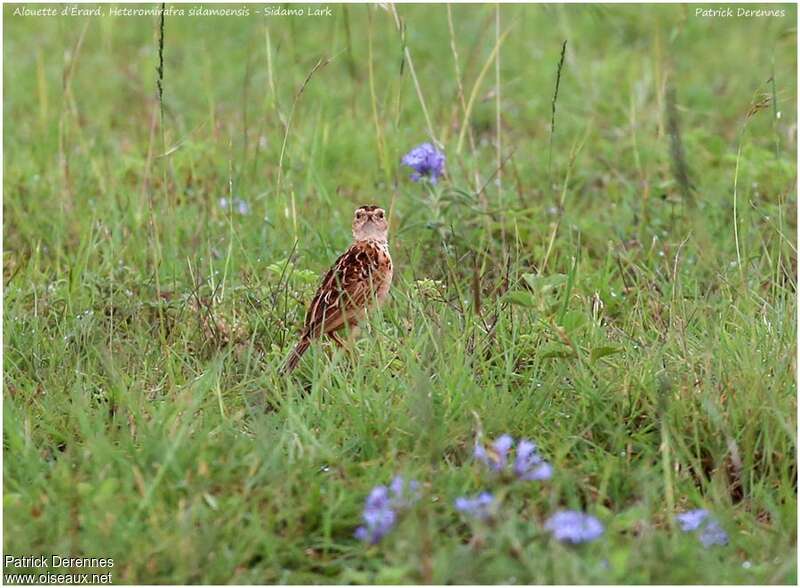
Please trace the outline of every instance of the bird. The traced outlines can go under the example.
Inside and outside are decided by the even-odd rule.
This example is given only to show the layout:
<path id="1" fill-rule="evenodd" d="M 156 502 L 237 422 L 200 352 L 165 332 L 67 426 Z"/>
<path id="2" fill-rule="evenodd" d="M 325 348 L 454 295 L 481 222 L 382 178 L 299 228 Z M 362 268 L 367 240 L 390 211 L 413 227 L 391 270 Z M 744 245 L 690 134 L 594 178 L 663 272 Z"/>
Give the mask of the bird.
<path id="1" fill-rule="evenodd" d="M 384 209 L 375 205 L 363 205 L 354 210 L 352 226 L 353 242 L 326 273 L 308 308 L 303 329 L 298 342 L 286 359 L 280 372 L 287 374 L 293 371 L 313 341 L 325 335 L 332 339 L 338 346 L 343 347 L 344 343 L 338 333 L 346 328 L 353 337 L 358 329 L 358 323 L 364 320 L 369 310 L 384 303 L 388 296 L 393 276 L 393 265 L 388 244 L 388 220 Z"/>

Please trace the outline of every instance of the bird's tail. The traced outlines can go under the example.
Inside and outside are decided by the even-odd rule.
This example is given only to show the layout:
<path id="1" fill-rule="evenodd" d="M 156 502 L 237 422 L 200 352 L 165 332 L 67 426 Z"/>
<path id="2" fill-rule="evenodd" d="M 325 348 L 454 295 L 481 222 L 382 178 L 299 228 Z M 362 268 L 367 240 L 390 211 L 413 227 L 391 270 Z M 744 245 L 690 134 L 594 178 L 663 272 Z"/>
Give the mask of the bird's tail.
<path id="1" fill-rule="evenodd" d="M 287 374 L 293 371 L 297 366 L 302 356 L 307 350 L 311 344 L 311 339 L 303 336 L 286 359 L 281 371 L 282 374 Z"/>

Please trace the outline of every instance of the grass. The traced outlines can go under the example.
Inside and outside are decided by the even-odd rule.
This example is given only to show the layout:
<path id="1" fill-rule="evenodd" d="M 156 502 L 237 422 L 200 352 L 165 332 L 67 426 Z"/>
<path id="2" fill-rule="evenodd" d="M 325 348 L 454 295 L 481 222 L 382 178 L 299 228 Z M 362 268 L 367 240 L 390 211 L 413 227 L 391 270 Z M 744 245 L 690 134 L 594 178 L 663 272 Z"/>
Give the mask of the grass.
<path id="1" fill-rule="evenodd" d="M 115 583 L 796 583 L 796 8 L 784 5 L 785 18 L 698 18 L 688 6 L 463 6 L 398 6 L 396 15 L 379 7 L 332 5 L 333 17 L 165 17 L 162 108 L 157 97 L 158 17 L 16 17 L 4 6 L 4 552 L 19 555 L 60 554 L 113 558 Z M 291 380 L 276 371 L 293 343 L 319 276 L 348 244 L 351 210 L 373 201 L 391 209 L 395 280 L 391 300 L 356 345 L 358 363 L 324 344 L 312 348 Z M 552 481 L 501 486 L 470 460 L 477 432 L 491 438 L 505 432 L 535 440 L 555 470 Z M 352 538 L 368 491 L 399 473 L 423 483 L 423 497 L 383 542 L 367 547 Z M 542 522 L 558 508 L 586 509 L 607 526 L 603 539 L 570 549 L 549 539 Z M 448 175 L 433 191 L 411 182 L 398 160 L 413 145 L 428 139 L 428 126 L 448 155 Z M 730 535 L 729 545 L 707 550 L 675 527 L 673 514 L 696 507 L 710 508 Z M 505 494 L 493 526 L 480 526 L 454 513 L 453 499 L 487 489 Z M 222 197 L 246 201 L 246 214 L 218 205 Z"/>

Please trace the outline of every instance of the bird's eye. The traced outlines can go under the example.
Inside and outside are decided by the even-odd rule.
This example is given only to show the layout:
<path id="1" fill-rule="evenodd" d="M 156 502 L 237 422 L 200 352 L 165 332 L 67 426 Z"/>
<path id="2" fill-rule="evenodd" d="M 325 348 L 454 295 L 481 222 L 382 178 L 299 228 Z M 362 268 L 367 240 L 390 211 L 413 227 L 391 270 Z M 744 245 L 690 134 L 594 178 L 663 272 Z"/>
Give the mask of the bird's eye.
<path id="1" fill-rule="evenodd" d="M 384 212 L 382 211 L 378 211 L 376 215 L 378 217 L 376 218 L 383 219 L 384 217 Z"/>
<path id="2" fill-rule="evenodd" d="M 357 211 L 356 214 L 356 218 L 359 219 L 363 218 L 364 214 L 362 211 Z"/>

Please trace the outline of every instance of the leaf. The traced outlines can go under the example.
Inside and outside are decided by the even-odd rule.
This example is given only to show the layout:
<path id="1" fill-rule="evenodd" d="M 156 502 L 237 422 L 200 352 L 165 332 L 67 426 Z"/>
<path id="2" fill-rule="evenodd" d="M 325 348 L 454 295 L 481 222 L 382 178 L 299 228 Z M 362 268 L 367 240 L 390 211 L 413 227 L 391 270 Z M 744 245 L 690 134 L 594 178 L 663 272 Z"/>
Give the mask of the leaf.
<path id="1" fill-rule="evenodd" d="M 506 299 L 512 304 L 531 308 L 536 306 L 536 299 L 532 293 L 524 290 L 516 290 L 510 291 L 506 294 Z"/>
<path id="2" fill-rule="evenodd" d="M 586 313 L 577 310 L 573 310 L 565 313 L 560 321 L 560 325 L 569 333 L 573 333 L 578 329 L 586 322 L 587 318 Z"/>
<path id="3" fill-rule="evenodd" d="M 592 349 L 590 355 L 590 361 L 595 362 L 600 359 L 611 355 L 623 352 L 624 350 L 623 348 L 610 346 L 601 346 Z"/>

